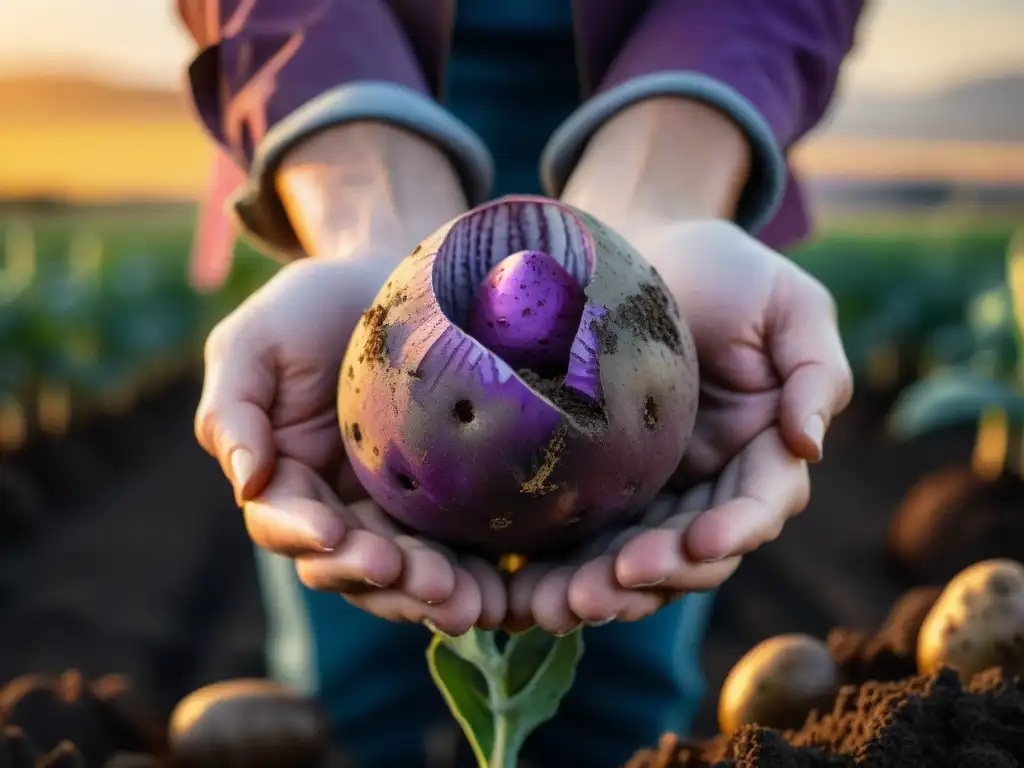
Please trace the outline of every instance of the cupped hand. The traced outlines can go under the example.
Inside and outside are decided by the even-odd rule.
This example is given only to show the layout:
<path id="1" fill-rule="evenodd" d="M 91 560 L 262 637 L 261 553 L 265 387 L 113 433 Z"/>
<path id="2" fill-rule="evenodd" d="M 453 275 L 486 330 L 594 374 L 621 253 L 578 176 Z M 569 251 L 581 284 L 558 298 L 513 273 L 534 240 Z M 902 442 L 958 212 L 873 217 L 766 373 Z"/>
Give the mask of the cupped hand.
<path id="1" fill-rule="evenodd" d="M 824 436 L 833 418 L 847 406 L 852 395 L 852 378 L 837 328 L 834 303 L 826 288 L 793 263 L 726 221 L 706 220 L 622 228 L 627 240 L 656 268 L 690 324 L 700 365 L 700 402 L 695 429 L 678 473 L 669 485 L 683 495 L 659 499 L 632 527 L 606 534 L 565 563 L 528 565 L 513 579 L 509 599 L 509 626 L 519 629 L 535 622 L 549 631 L 565 632 L 578 624 L 643 618 L 682 593 L 716 588 L 733 573 L 743 555 L 778 536 L 787 520 L 805 507 L 810 496 L 806 462 L 822 458 Z"/>
<path id="2" fill-rule="evenodd" d="M 512 577 L 509 589 L 509 612 L 505 627 L 518 632 L 535 624 L 553 634 L 563 634 L 581 625 L 599 626 L 614 620 L 636 621 L 646 617 L 685 594 L 715 589 L 734 573 L 745 553 L 776 537 L 787 519 L 804 508 L 810 495 L 807 463 L 787 451 L 777 428 L 771 427 L 756 437 L 713 478 L 697 484 L 682 494 L 667 492 L 658 497 L 638 518 L 605 532 L 562 561 L 529 563 Z M 737 554 L 709 560 L 694 552 L 691 541 L 699 547 L 724 548 Z"/>
<path id="3" fill-rule="evenodd" d="M 346 463 L 337 418 L 336 400 L 338 371 L 353 328 L 387 276 L 372 258 L 337 260 L 305 260 L 286 266 L 215 328 L 206 344 L 206 377 L 194 427 L 200 444 L 218 460 L 244 510 L 249 533 L 258 546 L 295 558 L 299 576 L 310 588 L 337 592 L 363 609 L 389 620 L 428 621 L 450 634 L 459 634 L 474 626 L 496 626 L 505 615 L 505 593 L 498 572 L 481 560 L 458 558 L 433 543 L 404 534 L 365 495 Z"/>

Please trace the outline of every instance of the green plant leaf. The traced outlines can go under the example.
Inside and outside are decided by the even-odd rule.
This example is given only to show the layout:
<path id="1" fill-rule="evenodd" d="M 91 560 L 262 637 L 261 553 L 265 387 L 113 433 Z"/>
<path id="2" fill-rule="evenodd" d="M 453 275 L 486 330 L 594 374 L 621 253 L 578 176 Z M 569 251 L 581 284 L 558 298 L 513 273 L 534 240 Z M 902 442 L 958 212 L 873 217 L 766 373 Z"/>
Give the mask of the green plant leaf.
<path id="1" fill-rule="evenodd" d="M 481 768 L 487 768 L 490 764 L 490 757 L 494 750 L 495 736 L 495 719 L 490 707 L 487 681 L 478 668 L 455 652 L 442 635 L 436 633 L 428 649 L 428 664 L 435 683 L 466 737 Z"/>
<path id="2" fill-rule="evenodd" d="M 466 735 L 481 768 L 515 768 L 518 764 L 518 754 L 529 735 L 539 726 L 553 717 L 573 682 L 576 666 L 583 653 L 582 635 L 579 631 L 557 638 L 535 628 L 527 632 L 510 638 L 503 649 L 499 648 L 493 633 L 473 630 L 457 639 L 436 634 L 428 650 L 428 662 L 434 681 Z"/>
<path id="3" fill-rule="evenodd" d="M 1024 396 L 1008 382 L 988 377 L 965 368 L 943 370 L 910 386 L 901 394 L 889 416 L 889 430 L 897 439 L 908 440 L 938 429 L 974 423 L 989 409 L 998 409 L 1004 411 L 1012 423 L 1024 423 Z"/>

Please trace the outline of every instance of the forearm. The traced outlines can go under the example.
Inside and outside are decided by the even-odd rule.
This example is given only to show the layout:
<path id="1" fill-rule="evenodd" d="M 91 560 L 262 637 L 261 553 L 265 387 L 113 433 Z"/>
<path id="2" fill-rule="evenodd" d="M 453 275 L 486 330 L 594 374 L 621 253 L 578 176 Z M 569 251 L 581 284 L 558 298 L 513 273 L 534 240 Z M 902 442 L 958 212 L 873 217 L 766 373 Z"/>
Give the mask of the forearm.
<path id="1" fill-rule="evenodd" d="M 697 101 L 674 97 L 648 99 L 621 111 L 593 135 L 569 179 L 562 198 L 616 228 L 625 229 L 638 224 L 709 218 L 732 218 L 750 171 L 751 151 L 743 131 L 722 112 Z"/>
<path id="2" fill-rule="evenodd" d="M 374 122 L 357 122 L 330 128 L 310 137 L 288 152 L 275 176 L 275 184 L 290 221 L 306 253 L 318 258 L 348 258 L 364 254 L 383 261 L 388 271 L 413 250 L 417 243 L 437 228 L 466 210 L 467 205 L 460 179 L 447 155 L 429 141 L 401 128 Z"/>

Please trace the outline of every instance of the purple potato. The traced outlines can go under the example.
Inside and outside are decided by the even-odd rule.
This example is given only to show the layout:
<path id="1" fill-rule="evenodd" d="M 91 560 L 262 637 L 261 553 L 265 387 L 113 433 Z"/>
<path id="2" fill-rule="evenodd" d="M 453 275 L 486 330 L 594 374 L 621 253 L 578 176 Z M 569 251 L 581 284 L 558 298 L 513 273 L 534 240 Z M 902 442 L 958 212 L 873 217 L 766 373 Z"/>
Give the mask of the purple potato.
<path id="1" fill-rule="evenodd" d="M 390 516 L 418 533 L 457 547 L 493 554 L 514 552 L 527 555 L 571 544 L 613 523 L 624 521 L 650 503 L 679 465 L 693 428 L 698 399 L 698 369 L 692 338 L 678 306 L 655 270 L 618 235 L 579 210 L 546 198 L 516 195 L 478 207 L 440 228 L 399 265 L 353 333 L 341 370 L 338 409 L 344 444 L 357 478 Z M 518 326 L 515 333 L 493 333 L 483 318 L 514 301 L 517 289 L 522 303 L 541 294 L 559 298 L 567 309 Z M 504 262 L 510 275 L 532 271 L 534 281 L 489 280 Z M 565 276 L 582 288 L 584 306 L 569 311 L 574 293 Z M 571 344 L 539 344 L 564 336 L 563 320 L 573 328 Z M 548 353 L 553 345 L 563 351 L 560 365 Z"/>
<path id="2" fill-rule="evenodd" d="M 570 351 L 580 324 L 586 300 L 582 285 L 550 255 L 536 251 L 521 251 L 507 257 L 496 265 L 486 277 L 471 306 L 466 330 L 478 341 L 515 369 L 530 369 L 539 374 L 566 373 Z"/>

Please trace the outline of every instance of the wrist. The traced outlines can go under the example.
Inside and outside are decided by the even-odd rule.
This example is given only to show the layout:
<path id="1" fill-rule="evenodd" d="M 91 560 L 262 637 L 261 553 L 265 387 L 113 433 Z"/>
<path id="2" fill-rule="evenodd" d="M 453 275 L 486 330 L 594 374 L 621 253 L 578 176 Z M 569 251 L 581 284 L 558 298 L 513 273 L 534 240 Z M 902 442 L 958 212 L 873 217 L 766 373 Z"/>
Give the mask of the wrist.
<path id="1" fill-rule="evenodd" d="M 275 180 L 278 193 L 304 250 L 314 258 L 351 258 L 367 255 L 384 260 L 389 271 L 423 239 L 441 225 L 465 211 L 467 204 L 458 176 L 444 152 L 426 140 L 406 130 L 382 123 L 360 122 L 327 129 L 308 138 L 285 155 Z"/>
<path id="2" fill-rule="evenodd" d="M 752 153 L 743 131 L 724 113 L 700 102 L 676 97 L 660 97 L 637 103 L 612 118 L 593 136 L 564 188 L 563 199 L 621 230 L 689 220 L 733 218 L 750 172 Z"/>

